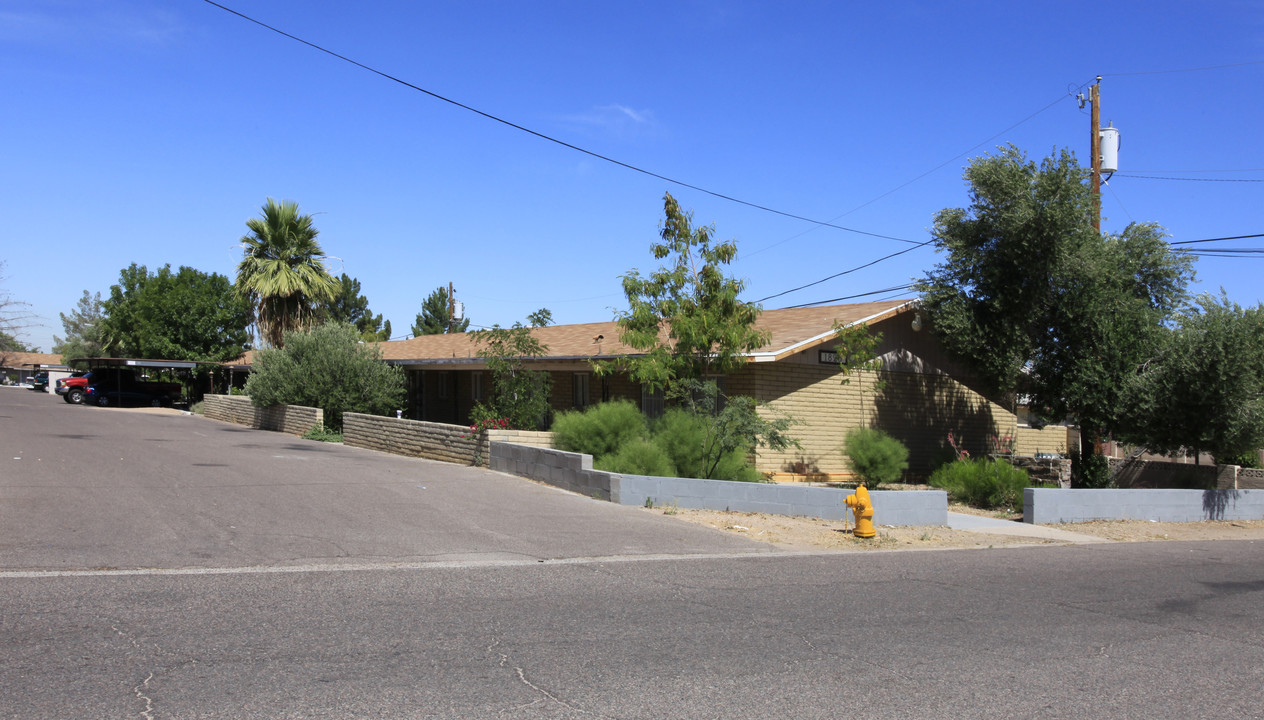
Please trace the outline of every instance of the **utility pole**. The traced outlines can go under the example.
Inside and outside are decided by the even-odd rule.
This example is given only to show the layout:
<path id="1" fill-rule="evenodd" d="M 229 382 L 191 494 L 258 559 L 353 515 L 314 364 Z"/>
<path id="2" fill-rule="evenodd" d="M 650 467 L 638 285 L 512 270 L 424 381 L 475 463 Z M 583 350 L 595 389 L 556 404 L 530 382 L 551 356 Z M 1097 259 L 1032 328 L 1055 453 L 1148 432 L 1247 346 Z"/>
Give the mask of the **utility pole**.
<path id="1" fill-rule="evenodd" d="M 1101 76 L 1096 76 L 1096 82 L 1091 87 L 1090 93 L 1091 113 L 1091 186 L 1093 201 L 1095 205 L 1093 212 L 1093 225 L 1095 233 L 1100 235 L 1101 229 L 1101 174 L 1102 170 L 1101 157 L 1100 100 L 1100 88 Z"/>
<path id="2" fill-rule="evenodd" d="M 451 334 L 453 326 L 455 310 L 455 300 L 453 283 L 450 281 L 448 289 L 449 300 L 448 313 L 447 333 Z"/>

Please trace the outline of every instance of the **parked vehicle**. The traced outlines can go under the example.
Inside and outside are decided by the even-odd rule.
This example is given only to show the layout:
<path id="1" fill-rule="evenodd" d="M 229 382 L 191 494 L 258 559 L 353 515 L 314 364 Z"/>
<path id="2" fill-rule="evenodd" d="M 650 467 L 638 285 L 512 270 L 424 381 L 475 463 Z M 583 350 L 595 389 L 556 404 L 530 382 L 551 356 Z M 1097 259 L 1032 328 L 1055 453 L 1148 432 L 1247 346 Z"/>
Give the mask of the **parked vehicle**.
<path id="1" fill-rule="evenodd" d="M 178 383 L 140 380 L 132 368 L 96 368 L 77 377 L 66 378 L 57 382 L 56 392 L 62 395 L 66 402 L 74 404 L 90 403 L 102 406 L 146 405 L 155 406 L 170 406 L 179 401 L 184 388 Z"/>
<path id="2" fill-rule="evenodd" d="M 86 391 L 90 381 L 90 372 L 75 372 L 70 377 L 58 379 L 54 389 L 55 393 L 62 396 L 65 401 L 72 404 L 82 404 L 86 397 Z"/>
<path id="3" fill-rule="evenodd" d="M 34 375 L 31 381 L 32 383 L 31 389 L 37 391 L 46 391 L 48 384 L 49 376 L 47 372 L 41 372 Z"/>

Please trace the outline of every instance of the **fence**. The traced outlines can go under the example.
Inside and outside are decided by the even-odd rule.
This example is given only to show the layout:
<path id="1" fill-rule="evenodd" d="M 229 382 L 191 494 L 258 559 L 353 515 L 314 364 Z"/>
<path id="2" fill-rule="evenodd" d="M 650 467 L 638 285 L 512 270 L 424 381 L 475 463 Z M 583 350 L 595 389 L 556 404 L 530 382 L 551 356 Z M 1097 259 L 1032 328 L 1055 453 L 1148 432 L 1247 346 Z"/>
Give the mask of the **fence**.
<path id="1" fill-rule="evenodd" d="M 204 397 L 203 412 L 207 418 L 253 427 L 259 429 L 282 432 L 293 435 L 304 435 L 314 427 L 323 427 L 323 413 L 322 409 L 297 406 L 280 405 L 263 408 L 252 405 L 248 397 L 210 394 Z"/>

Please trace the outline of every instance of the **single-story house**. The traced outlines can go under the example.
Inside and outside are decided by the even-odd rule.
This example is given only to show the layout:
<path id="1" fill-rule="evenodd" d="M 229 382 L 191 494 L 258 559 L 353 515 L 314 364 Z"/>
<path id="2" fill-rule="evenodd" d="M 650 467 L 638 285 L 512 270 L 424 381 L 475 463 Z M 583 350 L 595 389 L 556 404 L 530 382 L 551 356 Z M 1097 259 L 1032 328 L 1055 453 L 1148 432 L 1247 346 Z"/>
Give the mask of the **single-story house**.
<path id="1" fill-rule="evenodd" d="M 62 355 L 54 353 L 44 353 L 5 351 L 0 351 L 0 373 L 14 384 L 28 384 L 38 372 L 49 372 L 49 393 L 58 378 L 67 377 L 71 374 L 71 369 L 62 363 Z"/>
<path id="2" fill-rule="evenodd" d="M 790 430 L 802 447 L 781 452 L 760 451 L 756 459 L 756 468 L 777 478 L 831 478 L 850 474 L 842 450 L 847 430 L 862 424 L 882 429 L 906 444 L 910 451 L 910 472 L 924 475 L 948 452 L 951 432 L 958 447 L 982 455 L 994 444 L 1011 445 L 1018 455 L 1067 452 L 1067 429 L 1063 425 L 1036 429 L 1021 422 L 1011 401 L 985 397 L 966 373 L 947 357 L 925 325 L 913 299 L 763 311 L 757 325 L 771 334 L 768 343 L 748 355 L 746 367 L 721 379 L 726 394 L 747 395 L 769 405 L 766 411 L 788 415 L 799 422 Z M 408 391 L 407 418 L 468 425 L 472 409 L 490 389 L 491 377 L 473 334 L 443 334 L 377 344 L 385 361 L 405 369 Z M 529 361 L 533 368 L 552 373 L 551 405 L 555 413 L 613 399 L 632 399 L 651 415 L 662 410 L 662 398 L 624 376 L 596 376 L 590 362 L 639 352 L 621 343 L 616 322 L 537 327 L 532 335 L 548 348 L 547 355 Z M 845 385 L 835 350 L 835 324 L 843 326 L 866 326 L 883 337 L 877 350 L 882 360 L 881 370 L 855 372 Z"/>

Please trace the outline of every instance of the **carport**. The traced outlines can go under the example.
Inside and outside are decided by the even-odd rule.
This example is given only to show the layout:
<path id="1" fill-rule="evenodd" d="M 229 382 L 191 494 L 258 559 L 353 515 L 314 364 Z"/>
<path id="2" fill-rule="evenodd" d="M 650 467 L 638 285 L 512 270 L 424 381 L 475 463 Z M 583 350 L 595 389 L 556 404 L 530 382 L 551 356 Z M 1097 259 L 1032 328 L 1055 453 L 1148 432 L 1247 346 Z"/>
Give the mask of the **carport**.
<path id="1" fill-rule="evenodd" d="M 183 388 L 181 395 L 183 402 L 187 403 L 193 382 L 193 373 L 200 364 L 215 365 L 215 363 L 201 363 L 197 361 L 184 361 L 128 358 L 105 358 L 100 357 L 79 359 L 73 362 L 85 364 L 88 370 L 108 368 L 113 369 L 131 368 L 143 379 L 146 370 L 170 370 Z M 122 393 L 123 389 L 123 373 L 115 373 L 112 379 L 114 387 L 109 387 L 109 380 L 103 387 Z"/>

